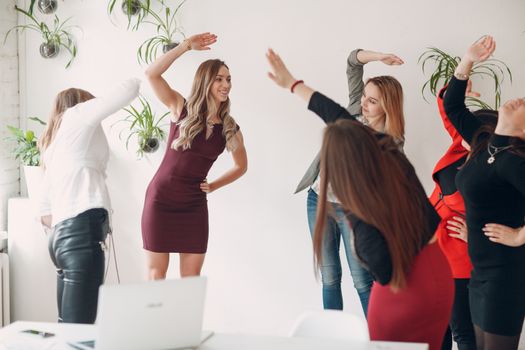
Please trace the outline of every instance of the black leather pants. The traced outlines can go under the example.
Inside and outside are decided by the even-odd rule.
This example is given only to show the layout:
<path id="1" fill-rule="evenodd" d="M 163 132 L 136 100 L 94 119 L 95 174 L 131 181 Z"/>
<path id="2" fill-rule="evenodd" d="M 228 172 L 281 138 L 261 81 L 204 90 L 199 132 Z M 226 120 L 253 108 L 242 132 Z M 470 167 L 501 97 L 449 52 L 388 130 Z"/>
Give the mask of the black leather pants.
<path id="1" fill-rule="evenodd" d="M 78 323 L 94 323 L 96 317 L 99 286 L 103 283 L 104 271 L 104 242 L 109 231 L 108 214 L 106 210 L 98 208 L 88 210 L 72 218 L 64 220 L 55 225 L 54 229 L 49 238 L 49 250 L 51 258 L 57 270 L 57 298 L 59 322 Z"/>

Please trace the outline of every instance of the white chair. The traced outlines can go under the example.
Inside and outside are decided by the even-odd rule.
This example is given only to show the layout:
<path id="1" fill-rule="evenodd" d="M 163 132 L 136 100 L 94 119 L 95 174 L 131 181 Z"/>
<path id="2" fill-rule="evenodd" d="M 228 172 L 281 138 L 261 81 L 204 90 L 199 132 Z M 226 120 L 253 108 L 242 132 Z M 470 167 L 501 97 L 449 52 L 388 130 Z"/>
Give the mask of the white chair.
<path id="1" fill-rule="evenodd" d="M 317 337 L 328 338 L 347 339 L 369 341 L 369 334 L 367 324 L 364 318 L 358 316 L 350 313 L 336 310 L 324 310 L 320 311 L 308 311 L 302 314 L 297 320 L 290 334 L 291 337 Z"/>

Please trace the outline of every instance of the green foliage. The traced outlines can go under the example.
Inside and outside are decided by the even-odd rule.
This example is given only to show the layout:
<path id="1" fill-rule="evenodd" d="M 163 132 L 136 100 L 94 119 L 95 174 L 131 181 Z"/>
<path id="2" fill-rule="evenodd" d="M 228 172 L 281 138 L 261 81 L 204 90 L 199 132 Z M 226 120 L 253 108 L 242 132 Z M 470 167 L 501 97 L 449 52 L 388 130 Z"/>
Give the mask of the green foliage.
<path id="1" fill-rule="evenodd" d="M 422 95 L 426 101 L 425 92 L 427 90 L 435 97 L 440 89 L 448 83 L 453 75 L 455 70 L 461 59 L 457 56 L 453 56 L 435 47 L 431 47 L 419 57 L 418 62 L 421 64 L 423 73 L 425 73 L 425 67 L 428 62 L 434 63 L 435 67 L 429 78 L 424 84 L 421 90 Z M 468 106 L 496 110 L 499 108 L 501 101 L 501 85 L 507 75 L 511 83 L 512 81 L 512 74 L 509 68 L 503 61 L 496 59 L 489 59 L 485 61 L 475 64 L 471 71 L 470 76 L 478 76 L 492 80 L 494 84 L 494 104 L 493 106 L 479 99 L 467 97 L 466 102 Z"/>
<path id="2" fill-rule="evenodd" d="M 159 47 L 162 51 L 163 46 L 171 44 L 174 42 L 174 38 L 177 33 L 180 33 L 184 39 L 185 36 L 182 30 L 178 25 L 176 15 L 186 0 L 183 0 L 174 10 L 165 4 L 164 0 L 158 0 L 161 4 L 161 8 L 158 13 L 151 8 L 149 8 L 147 12 L 153 20 L 144 20 L 144 22 L 153 25 L 156 29 L 157 35 L 146 40 L 141 44 L 137 52 L 137 59 L 139 63 L 143 62 L 147 64 L 153 62 L 156 58 Z"/>
<path id="3" fill-rule="evenodd" d="M 110 0 L 108 4 L 108 15 L 111 15 L 117 3 L 121 4 L 127 17 L 128 24 L 126 29 L 137 30 L 141 23 L 143 23 L 144 19 L 147 15 L 149 11 L 151 4 L 151 0 Z M 138 12 L 135 14 L 133 14 L 133 10 L 138 6 Z"/>
<path id="4" fill-rule="evenodd" d="M 155 138 L 159 140 L 164 140 L 166 136 L 165 132 L 159 125 L 164 118 L 169 115 L 168 111 L 158 118 L 157 118 L 149 103 L 143 96 L 139 96 L 141 107 L 138 109 L 130 105 L 129 108 L 124 108 L 127 114 L 120 122 L 124 122 L 129 123 L 128 134 L 125 144 L 127 149 L 131 138 L 135 136 L 137 137 L 139 146 L 136 154 L 142 159 L 146 146 L 147 139 Z M 126 130 L 126 128 L 119 133 L 119 138 L 122 138 L 122 132 Z"/>
<path id="5" fill-rule="evenodd" d="M 25 131 L 19 128 L 13 126 L 7 125 L 7 127 L 11 134 L 11 136 L 6 139 L 10 141 L 14 141 L 16 145 L 12 150 L 13 155 L 22 162 L 23 165 L 34 166 L 38 166 L 40 163 L 40 154 L 39 150 L 37 146 L 37 138 L 32 130 L 27 130 Z M 43 125 L 46 123 L 38 118 L 34 117 L 35 118 L 29 118 L 30 120 L 35 121 Z"/>
<path id="6" fill-rule="evenodd" d="M 66 68 L 70 67 L 71 64 L 77 54 L 77 47 L 72 35 L 70 32 L 73 28 L 78 28 L 78 26 L 66 25 L 71 18 L 61 21 L 55 14 L 53 24 L 53 28 L 51 28 L 44 22 L 39 21 L 32 13 L 32 7 L 30 7 L 30 12 L 15 6 L 16 11 L 26 16 L 30 21 L 30 23 L 23 25 L 18 25 L 11 28 L 6 34 L 4 40 L 4 45 L 7 39 L 7 38 L 12 31 L 16 29 L 27 30 L 32 30 L 42 34 L 43 42 L 47 44 L 54 44 L 64 48 L 68 51 L 71 57 L 65 67 Z M 34 2 L 30 5 L 33 6 Z"/>

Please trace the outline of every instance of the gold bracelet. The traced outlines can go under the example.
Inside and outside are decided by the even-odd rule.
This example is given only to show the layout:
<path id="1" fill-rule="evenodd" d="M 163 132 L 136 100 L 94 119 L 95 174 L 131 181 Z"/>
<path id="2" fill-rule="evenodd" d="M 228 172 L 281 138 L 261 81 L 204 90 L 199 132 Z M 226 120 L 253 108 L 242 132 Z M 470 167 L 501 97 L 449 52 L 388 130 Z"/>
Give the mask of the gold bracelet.
<path id="1" fill-rule="evenodd" d="M 185 42 L 187 42 L 187 51 L 190 51 L 192 48 L 191 41 L 188 39 L 186 39 Z"/>
<path id="2" fill-rule="evenodd" d="M 455 72 L 454 75 L 457 79 L 462 80 L 467 80 L 469 79 L 469 75 L 468 74 L 458 73 L 460 72 Z"/>

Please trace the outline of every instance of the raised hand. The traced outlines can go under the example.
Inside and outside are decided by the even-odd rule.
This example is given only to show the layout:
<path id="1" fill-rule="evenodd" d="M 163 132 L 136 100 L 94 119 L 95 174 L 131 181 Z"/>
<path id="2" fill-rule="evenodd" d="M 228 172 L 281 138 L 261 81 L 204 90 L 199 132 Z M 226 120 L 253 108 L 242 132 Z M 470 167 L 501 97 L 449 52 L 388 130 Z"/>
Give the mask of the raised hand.
<path id="1" fill-rule="evenodd" d="M 400 65 L 404 64 L 404 61 L 399 57 L 393 54 L 381 54 L 384 56 L 379 60 L 383 63 L 387 65 Z"/>
<path id="2" fill-rule="evenodd" d="M 525 244 L 525 226 L 520 228 L 512 228 L 504 225 L 489 223 L 484 226 L 483 230 L 485 235 L 493 242 L 513 247 L 517 247 Z"/>
<path id="3" fill-rule="evenodd" d="M 284 88 L 289 89 L 296 80 L 291 74 L 278 54 L 273 51 L 272 49 L 268 49 L 266 56 L 273 72 L 268 72 L 268 76 L 279 86 Z"/>
<path id="4" fill-rule="evenodd" d="M 214 34 L 207 32 L 205 33 L 197 34 L 189 37 L 185 40 L 191 45 L 191 49 L 200 51 L 201 50 L 210 50 L 210 45 L 214 44 L 217 40 L 217 36 Z"/>
<path id="5" fill-rule="evenodd" d="M 472 97 L 476 98 L 480 97 L 480 93 L 473 91 L 472 90 L 472 80 L 468 80 L 467 82 L 467 86 L 465 94 L 466 97 Z"/>
<path id="6" fill-rule="evenodd" d="M 464 57 L 474 63 L 485 61 L 489 57 L 492 55 L 496 47 L 496 43 L 493 37 L 486 35 L 481 38 L 471 45 L 468 49 Z"/>
<path id="7" fill-rule="evenodd" d="M 447 221 L 447 226 L 445 227 L 449 230 L 455 232 L 453 233 L 449 233 L 449 236 L 463 240 L 465 242 L 469 241 L 467 240 L 468 235 L 467 228 L 465 220 L 462 217 L 458 216 L 454 216 L 452 219 Z"/>

